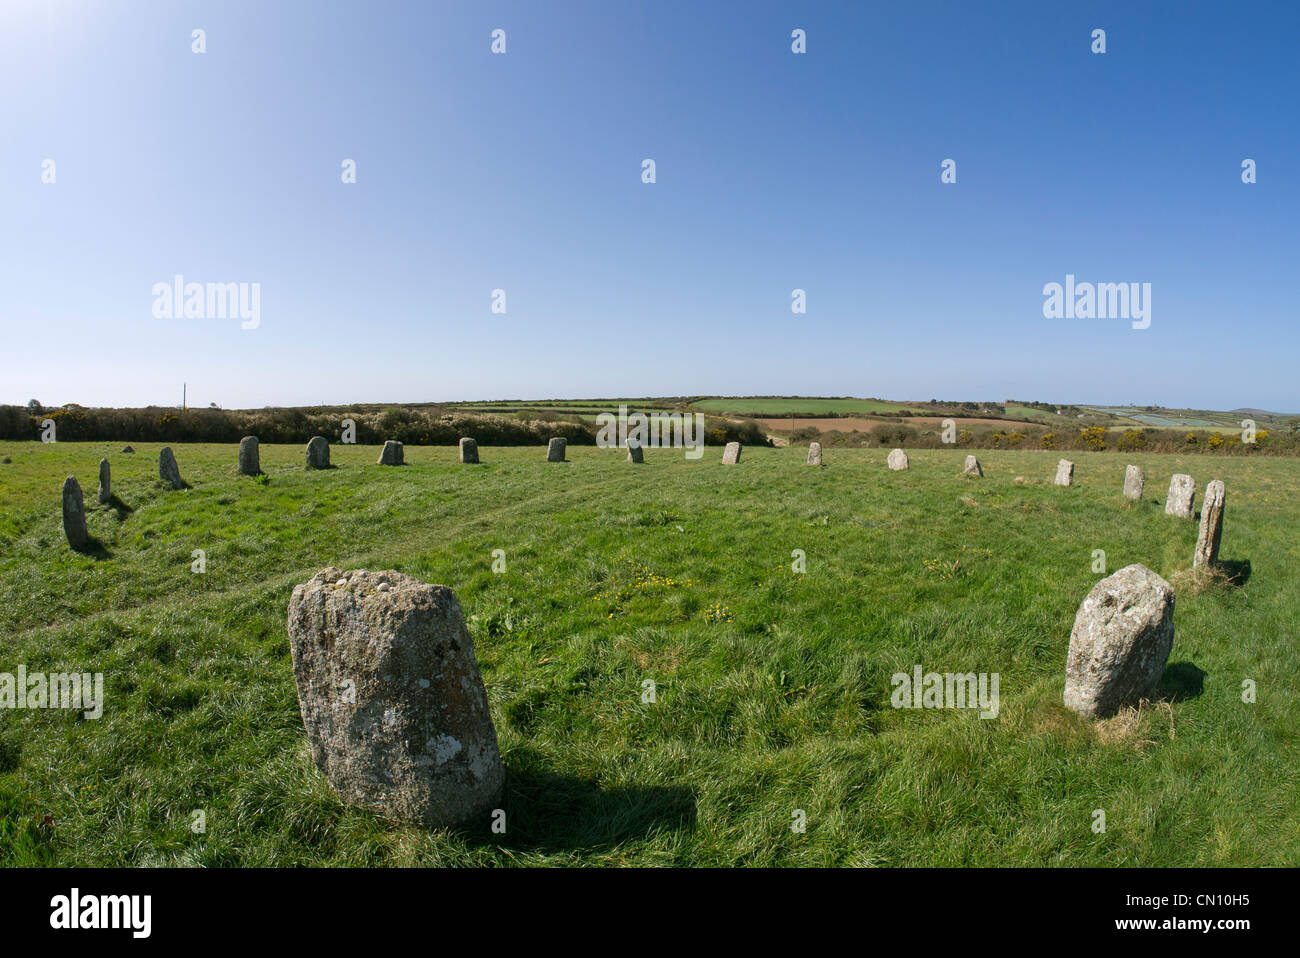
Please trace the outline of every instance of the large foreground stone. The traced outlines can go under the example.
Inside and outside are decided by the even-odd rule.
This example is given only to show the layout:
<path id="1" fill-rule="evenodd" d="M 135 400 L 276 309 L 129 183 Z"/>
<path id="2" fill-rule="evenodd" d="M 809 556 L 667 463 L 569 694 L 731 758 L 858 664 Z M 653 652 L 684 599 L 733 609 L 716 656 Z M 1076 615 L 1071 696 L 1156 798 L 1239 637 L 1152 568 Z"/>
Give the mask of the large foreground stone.
<path id="1" fill-rule="evenodd" d="M 460 462 L 463 464 L 477 464 L 480 462 L 476 439 L 466 437 L 459 440 L 459 446 Z"/>
<path id="2" fill-rule="evenodd" d="M 248 436 L 241 439 L 238 452 L 238 469 L 240 474 L 250 476 L 260 475 L 260 465 L 259 442 L 256 436 Z"/>
<path id="3" fill-rule="evenodd" d="M 1064 702 L 1067 707 L 1087 717 L 1106 717 L 1153 694 L 1163 673 L 1174 639 L 1173 617 L 1175 594 L 1167 581 L 1141 564 L 1132 564 L 1098 582 L 1080 605 L 1071 635 L 1067 660 Z"/>
<path id="4" fill-rule="evenodd" d="M 1071 487 L 1074 468 L 1074 463 L 1064 459 L 1059 459 L 1053 485 Z"/>
<path id="5" fill-rule="evenodd" d="M 306 446 L 306 468 L 311 469 L 326 469 L 330 467 L 330 452 L 328 440 L 324 437 L 319 435 L 312 438 Z"/>
<path id="6" fill-rule="evenodd" d="M 367 807 L 388 818 L 437 828 L 486 819 L 499 796 L 505 777 L 486 694 L 459 603 L 450 589 L 395 572 L 344 571 L 328 567 L 294 590 L 288 607 L 288 628 L 301 714 L 316 764 L 345 803 Z"/>
<path id="7" fill-rule="evenodd" d="M 1213 480 L 1207 484 L 1202 505 L 1200 526 L 1194 554 L 1193 568 L 1210 568 L 1216 564 L 1219 552 L 1225 503 L 1225 488 L 1222 480 Z"/>
<path id="8" fill-rule="evenodd" d="M 159 473 L 162 480 L 170 484 L 173 489 L 184 489 L 184 483 L 180 475 L 178 465 L 174 455 L 170 447 L 163 447 L 160 452 L 159 459 Z"/>
<path id="9" fill-rule="evenodd" d="M 109 503 L 112 495 L 111 490 L 111 469 L 107 458 L 101 458 L 99 469 L 99 481 L 97 493 L 97 502 L 102 505 Z"/>
<path id="10" fill-rule="evenodd" d="M 909 469 L 909 460 L 904 450 L 897 448 L 890 452 L 887 458 L 887 462 L 889 469 L 897 471 Z"/>
<path id="11" fill-rule="evenodd" d="M 84 550 L 89 541 L 82 490 L 74 476 L 67 476 L 62 491 L 62 514 L 64 531 L 70 546 L 75 550 Z"/>
<path id="12" fill-rule="evenodd" d="M 378 459 L 377 464 L 382 465 L 397 466 L 404 465 L 404 446 L 400 441 L 390 440 L 386 440 Z"/>
<path id="13" fill-rule="evenodd" d="M 1133 465 L 1126 465 L 1123 493 L 1126 498 L 1136 501 L 1141 499 L 1144 488 L 1144 473 L 1141 468 Z"/>
<path id="14" fill-rule="evenodd" d="M 742 447 L 739 442 L 728 442 L 724 448 L 724 454 L 722 460 L 722 464 L 737 464 L 741 458 Z"/>
<path id="15" fill-rule="evenodd" d="M 814 441 L 809 443 L 809 447 L 806 465 L 822 466 L 822 448 L 819 442 Z"/>
<path id="16" fill-rule="evenodd" d="M 982 467 L 977 458 L 973 455 L 967 455 L 964 462 L 963 473 L 983 477 Z"/>
<path id="17" fill-rule="evenodd" d="M 549 440 L 547 454 L 547 462 L 562 462 L 566 461 L 566 456 L 567 440 L 561 437 L 554 437 Z"/>
<path id="18" fill-rule="evenodd" d="M 1171 479 L 1165 509 L 1166 514 L 1184 518 L 1192 518 L 1195 495 L 1195 483 L 1190 475 L 1182 474 L 1174 474 Z"/>
<path id="19" fill-rule="evenodd" d="M 627 461 L 639 464 L 644 462 L 644 457 L 643 448 L 640 442 L 636 440 L 630 439 L 626 442 L 627 448 Z"/>

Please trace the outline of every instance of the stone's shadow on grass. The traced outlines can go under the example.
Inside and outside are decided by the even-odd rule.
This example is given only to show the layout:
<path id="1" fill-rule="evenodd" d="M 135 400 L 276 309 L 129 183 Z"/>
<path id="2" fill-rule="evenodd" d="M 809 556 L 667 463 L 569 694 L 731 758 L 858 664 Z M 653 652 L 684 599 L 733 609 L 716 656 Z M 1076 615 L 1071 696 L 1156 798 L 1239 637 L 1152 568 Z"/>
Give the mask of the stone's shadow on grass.
<path id="1" fill-rule="evenodd" d="M 1218 560 L 1216 564 L 1218 569 L 1226 578 L 1229 584 L 1235 586 L 1243 586 L 1249 579 L 1252 571 L 1250 559 L 1242 560 Z"/>
<path id="2" fill-rule="evenodd" d="M 682 786 L 603 787 L 595 780 L 554 773 L 540 766 L 534 758 L 507 762 L 507 778 L 501 804 L 506 811 L 508 824 L 505 835 L 483 834 L 482 843 L 528 850 L 560 851 L 607 848 L 660 833 L 695 829 L 697 803 L 692 789 Z"/>
<path id="3" fill-rule="evenodd" d="M 1167 665 L 1157 689 L 1156 701 L 1173 703 L 1201 696 L 1207 673 L 1191 663 L 1180 662 Z"/>
<path id="4" fill-rule="evenodd" d="M 118 521 L 124 521 L 130 514 L 134 512 L 133 508 L 124 502 L 115 494 L 111 494 L 108 502 L 104 504 L 105 508 L 112 509 L 116 514 Z"/>
<path id="5" fill-rule="evenodd" d="M 74 550 L 79 554 L 98 560 L 105 560 L 111 558 L 111 554 L 99 539 L 90 536 L 84 546 Z"/>

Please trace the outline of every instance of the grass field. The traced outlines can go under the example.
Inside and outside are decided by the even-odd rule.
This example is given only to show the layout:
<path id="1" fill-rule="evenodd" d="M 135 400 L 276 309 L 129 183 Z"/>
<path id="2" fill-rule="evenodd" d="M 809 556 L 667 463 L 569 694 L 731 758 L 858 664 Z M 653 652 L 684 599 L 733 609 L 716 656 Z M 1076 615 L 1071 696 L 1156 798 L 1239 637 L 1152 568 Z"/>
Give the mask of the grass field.
<path id="1" fill-rule="evenodd" d="M 1075 488 L 1053 488 L 1054 453 L 983 452 L 984 480 L 960 476 L 962 451 L 912 451 L 909 472 L 888 472 L 882 450 L 829 451 L 826 469 L 806 468 L 803 448 L 748 449 L 736 468 L 654 449 L 635 467 L 616 451 L 571 446 L 568 464 L 545 464 L 543 448 L 482 448 L 483 466 L 458 466 L 453 448 L 407 446 L 405 468 L 376 467 L 377 447 L 333 446 L 334 470 L 305 472 L 300 447 L 262 446 L 266 484 L 235 475 L 235 446 L 174 445 L 188 491 L 165 491 L 157 481 L 157 445 L 85 444 L 0 443 L 0 593 L 1 671 L 103 671 L 107 703 L 99 721 L 68 711 L 0 711 L 0 865 L 366 865 L 536 864 L 751 865 L 1279 865 L 1300 863 L 1300 654 L 1297 650 L 1300 461 L 1076 453 Z M 328 565 L 400 571 L 454 588 L 468 617 L 507 768 L 507 833 L 433 831 L 394 825 L 339 804 L 310 759 L 296 701 L 285 621 L 291 587 Z M 1099 724 L 1080 720 L 1061 706 L 1066 649 L 1076 607 L 1096 580 L 1092 550 L 1105 549 L 1107 572 L 1140 561 L 1167 578 L 1190 565 L 1196 525 L 1163 515 L 1164 490 L 1173 471 L 1191 471 L 1200 492 L 1212 477 L 1228 486 L 1222 558 L 1251 566 L 1243 582 L 1178 592 L 1174 645 L 1160 703 Z M 924 670 L 1000 674 L 1000 715 L 984 721 L 972 710 L 893 710 L 891 674 Z M 82 480 L 97 554 L 71 553 L 60 529 L 59 490 L 68 473 Z M 1120 495 L 1126 460 L 1146 468 L 1147 498 L 1133 508 Z M 117 509 L 94 505 L 99 457 L 112 460 Z M 1257 682 L 1258 702 L 1242 703 L 1242 680 Z M 792 550 L 807 553 L 806 574 L 791 572 Z M 657 682 L 657 702 L 641 703 L 643 680 Z M 492 573 L 493 549 L 506 551 L 507 572 Z M 791 831 L 793 810 L 807 813 L 807 833 Z M 191 572 L 194 549 L 206 551 L 206 573 Z M 1093 810 L 1105 809 L 1107 831 L 1093 833 Z M 190 830 L 194 811 L 205 811 L 206 832 Z"/>
<path id="2" fill-rule="evenodd" d="M 786 399 L 761 397 L 752 399 L 742 398 L 717 398 L 697 400 L 691 404 L 692 409 L 708 412 L 719 412 L 763 416 L 777 416 L 790 413 L 821 414 L 895 414 L 904 410 L 920 414 L 928 414 L 934 411 L 930 407 L 923 405 L 910 405 L 881 400 L 820 398 Z"/>

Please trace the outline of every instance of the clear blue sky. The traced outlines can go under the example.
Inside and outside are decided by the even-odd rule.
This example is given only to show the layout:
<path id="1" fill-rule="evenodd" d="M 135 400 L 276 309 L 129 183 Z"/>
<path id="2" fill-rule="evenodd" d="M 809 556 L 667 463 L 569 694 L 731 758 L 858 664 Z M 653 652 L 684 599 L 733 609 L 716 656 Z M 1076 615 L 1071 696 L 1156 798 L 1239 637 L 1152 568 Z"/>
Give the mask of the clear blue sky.
<path id="1" fill-rule="evenodd" d="M 1297 262 L 1300 210 L 1300 3 L 1025 3 L 375 2 L 5 0 L 0 13 L 0 403 L 177 404 L 185 380 L 193 406 L 689 394 L 796 394 L 1148 404 L 1300 411 Z M 1152 327 L 1134 331 L 1126 321 L 1044 319 L 1042 286 L 1070 273 L 1080 281 L 1152 283 Z M 188 281 L 261 283 L 261 322 L 154 318 L 152 286 L 181 273 Z M 808 313 L 790 313 L 792 289 L 807 290 Z M 506 29 L 507 54 L 490 53 L 492 29 Z M 807 30 L 807 54 L 790 52 L 792 29 Z M 1092 29 L 1107 30 L 1107 53 L 1090 53 Z M 939 182 L 944 158 L 957 161 L 957 184 Z M 641 183 L 641 160 L 656 160 L 657 184 Z M 1245 157 L 1258 162 L 1258 183 L 1240 182 Z M 206 29 L 207 53 L 191 53 L 192 29 Z M 340 182 L 343 159 L 357 161 L 357 184 Z M 506 290 L 507 314 L 489 311 L 494 288 Z M 41 183 L 43 160 L 56 161 L 56 183 Z"/>

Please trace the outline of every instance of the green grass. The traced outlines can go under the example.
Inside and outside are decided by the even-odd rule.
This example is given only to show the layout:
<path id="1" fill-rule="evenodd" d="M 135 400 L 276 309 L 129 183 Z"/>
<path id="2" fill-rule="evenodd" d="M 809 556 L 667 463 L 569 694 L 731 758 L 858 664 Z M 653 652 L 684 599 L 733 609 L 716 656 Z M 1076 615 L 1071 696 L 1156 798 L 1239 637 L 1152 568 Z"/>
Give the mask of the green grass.
<path id="1" fill-rule="evenodd" d="M 98 722 L 67 711 L 0 711 L 0 864 L 137 865 L 677 864 L 682 865 L 1284 865 L 1300 860 L 1296 620 L 1300 619 L 1300 517 L 1293 502 L 1300 464 L 1289 458 L 1130 457 L 1148 472 L 1147 499 L 1133 508 L 1121 498 L 1124 456 L 1076 453 L 1076 487 L 1052 488 L 1055 453 L 982 451 L 985 479 L 961 477 L 961 450 L 913 451 L 909 472 L 888 472 L 882 450 L 829 451 L 824 470 L 803 466 L 804 449 L 748 449 L 736 468 L 654 449 L 638 468 L 612 450 L 569 448 L 570 464 L 545 464 L 543 449 L 482 448 L 484 466 L 458 466 L 453 448 L 406 447 L 406 468 L 376 467 L 377 447 L 333 446 L 334 470 L 305 472 L 300 447 L 262 446 L 267 484 L 236 476 L 234 446 L 174 445 L 189 491 L 167 491 L 156 482 L 157 445 L 81 444 L 0 443 L 0 599 L 1 671 L 103 671 L 107 703 Z M 285 621 L 290 589 L 325 565 L 403 571 L 457 591 L 473 634 L 507 768 L 507 833 L 434 831 L 394 825 L 339 803 L 310 761 L 296 700 Z M 1228 485 L 1222 558 L 1252 563 L 1245 583 L 1179 593 L 1166 700 L 1132 722 L 1086 723 L 1060 706 L 1068 635 L 1078 604 L 1094 582 L 1092 550 L 1106 550 L 1108 571 L 1139 561 L 1168 578 L 1190 565 L 1196 526 L 1162 514 L 1164 489 L 1175 470 Z M 1000 673 L 1001 715 L 985 722 L 972 711 L 892 710 L 890 676 L 920 664 L 927 670 Z M 99 556 L 71 553 L 60 531 L 59 488 L 69 472 L 82 479 Z M 125 512 L 94 506 L 96 463 L 107 453 Z M 790 572 L 793 549 L 807 552 L 807 574 Z M 1244 678 L 1258 683 L 1258 703 L 1241 703 Z M 192 550 L 206 550 L 207 573 L 191 573 Z M 791 832 L 792 810 L 806 810 L 807 834 Z M 492 574 L 492 550 L 506 550 L 507 573 Z M 657 703 L 641 704 L 643 680 L 657 682 Z M 1107 832 L 1090 831 L 1095 808 L 1106 810 Z M 188 828 L 197 809 L 206 811 L 206 833 Z M 1198 695 L 1190 668 L 1206 673 Z"/>

